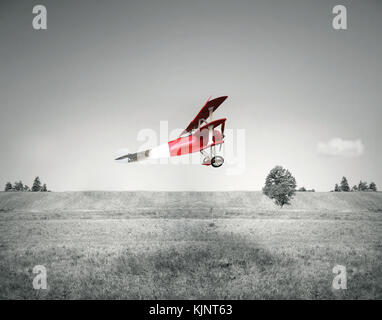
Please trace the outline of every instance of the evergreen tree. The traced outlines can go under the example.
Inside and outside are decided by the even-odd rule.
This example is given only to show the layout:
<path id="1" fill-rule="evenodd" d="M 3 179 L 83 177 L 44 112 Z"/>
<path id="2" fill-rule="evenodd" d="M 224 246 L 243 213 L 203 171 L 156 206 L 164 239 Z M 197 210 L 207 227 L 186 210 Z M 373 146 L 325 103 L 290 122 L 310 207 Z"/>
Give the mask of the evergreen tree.
<path id="1" fill-rule="evenodd" d="M 343 177 L 341 181 L 340 188 L 341 191 L 346 192 L 350 191 L 350 188 L 347 180 L 346 177 Z"/>
<path id="2" fill-rule="evenodd" d="M 32 192 L 37 192 L 41 191 L 41 182 L 39 177 L 37 176 L 34 180 L 32 187 Z"/>

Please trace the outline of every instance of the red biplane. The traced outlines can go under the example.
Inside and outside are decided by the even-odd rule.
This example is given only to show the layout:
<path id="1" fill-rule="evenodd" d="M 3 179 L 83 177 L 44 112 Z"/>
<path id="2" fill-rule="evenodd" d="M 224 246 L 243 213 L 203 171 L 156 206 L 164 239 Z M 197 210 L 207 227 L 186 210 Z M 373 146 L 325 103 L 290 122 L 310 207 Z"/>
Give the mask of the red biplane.
<path id="1" fill-rule="evenodd" d="M 121 162 L 136 162 L 140 160 L 179 156 L 195 152 L 200 152 L 204 156 L 203 165 L 211 165 L 214 167 L 220 167 L 224 162 L 224 158 L 216 154 L 216 146 L 219 145 L 221 151 L 221 146 L 224 142 L 224 131 L 226 118 L 213 120 L 213 112 L 227 99 L 226 95 L 212 100 L 208 99 L 204 106 L 181 134 L 179 138 L 169 142 L 147 150 L 131 154 L 130 153 L 116 158 L 115 160 Z M 205 150 L 209 148 L 209 153 Z M 220 125 L 220 131 L 218 128 Z"/>

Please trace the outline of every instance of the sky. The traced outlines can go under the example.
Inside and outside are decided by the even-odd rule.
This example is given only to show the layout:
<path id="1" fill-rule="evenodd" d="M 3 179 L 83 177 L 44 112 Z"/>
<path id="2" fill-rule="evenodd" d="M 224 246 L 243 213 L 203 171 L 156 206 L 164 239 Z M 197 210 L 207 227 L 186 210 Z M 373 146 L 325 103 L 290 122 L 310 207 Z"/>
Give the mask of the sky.
<path id="1" fill-rule="evenodd" d="M 382 189 L 381 103 L 382 81 L 382 3 L 378 1 L 251 0 L 135 1 L 0 1 L 0 188 L 8 181 L 21 180 L 31 186 L 34 177 L 38 175 L 53 191 L 82 190 L 191 190 L 195 191 L 222 190 L 261 190 L 268 172 L 277 164 L 291 170 L 299 187 L 313 188 L 317 191 L 328 191 L 346 175 L 351 186 L 362 180 L 373 181 Z M 226 117 L 229 131 L 223 153 L 225 164 L 218 169 L 197 164 L 177 163 L 118 164 L 113 160 L 118 149 L 125 148 L 132 152 L 167 141 L 168 137 L 160 133 L 161 123 L 171 131 L 184 129 L 209 97 L 223 96 L 229 97 L 214 114 L 216 118 Z M 336 30 L 332 28 L 333 8 L 337 3 L 347 7 L 347 30 Z M 32 7 L 39 3 L 47 7 L 47 30 L 34 30 Z M 157 139 L 146 139 L 146 133 L 157 134 Z"/>

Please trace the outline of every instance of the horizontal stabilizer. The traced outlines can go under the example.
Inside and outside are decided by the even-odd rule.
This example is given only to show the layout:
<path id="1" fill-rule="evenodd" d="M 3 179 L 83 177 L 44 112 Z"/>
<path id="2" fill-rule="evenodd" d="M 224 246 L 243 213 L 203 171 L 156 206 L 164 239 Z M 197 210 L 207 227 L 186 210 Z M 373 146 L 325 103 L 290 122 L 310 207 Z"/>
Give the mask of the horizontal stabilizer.
<path id="1" fill-rule="evenodd" d="M 121 155 L 118 155 L 115 159 L 116 161 L 123 162 L 131 163 L 132 162 L 136 162 L 148 159 L 153 159 L 166 158 L 170 157 L 169 147 L 168 142 L 164 144 L 160 145 L 151 149 L 146 150 L 135 153 L 118 153 Z"/>
<path id="2" fill-rule="evenodd" d="M 115 160 L 118 161 L 126 160 L 122 162 L 128 162 L 128 163 L 132 162 L 136 162 L 142 160 L 144 160 L 150 157 L 150 151 L 152 150 L 145 150 L 145 151 L 134 153 L 127 154 L 116 158 Z"/>

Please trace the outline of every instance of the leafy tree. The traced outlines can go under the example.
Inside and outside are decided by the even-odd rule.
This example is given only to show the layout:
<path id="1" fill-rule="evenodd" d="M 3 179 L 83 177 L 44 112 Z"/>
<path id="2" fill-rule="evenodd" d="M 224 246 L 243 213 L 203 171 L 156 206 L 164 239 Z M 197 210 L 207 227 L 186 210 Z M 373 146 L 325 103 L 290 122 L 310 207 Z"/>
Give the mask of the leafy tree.
<path id="1" fill-rule="evenodd" d="M 37 176 L 34 180 L 32 187 L 32 192 L 37 192 L 41 191 L 41 182 L 39 177 Z"/>
<path id="2" fill-rule="evenodd" d="M 346 192 L 350 191 L 350 188 L 347 180 L 346 177 L 343 177 L 340 184 L 340 190 L 344 192 Z"/>
<path id="3" fill-rule="evenodd" d="M 294 195 L 296 190 L 296 180 L 289 171 L 285 169 L 281 166 L 275 166 L 270 172 L 266 178 L 265 185 L 263 189 L 263 193 L 267 195 L 269 198 L 274 199 L 276 204 L 282 207 L 290 202 Z"/>
<path id="4" fill-rule="evenodd" d="M 367 182 L 360 181 L 358 185 L 358 191 L 367 191 L 369 188 Z"/>
<path id="5" fill-rule="evenodd" d="M 341 191 L 339 186 L 336 182 L 334 189 L 335 192 L 340 192 Z"/>
<path id="6" fill-rule="evenodd" d="M 353 192 L 359 191 L 358 190 L 358 186 L 356 185 L 354 185 L 351 190 Z"/>
<path id="7" fill-rule="evenodd" d="M 47 192 L 48 190 L 47 189 L 47 185 L 44 183 L 41 189 L 42 192 Z"/>
<path id="8" fill-rule="evenodd" d="M 16 191 L 21 192 L 19 191 L 24 191 L 24 186 L 22 182 L 23 181 L 17 181 L 19 182 L 15 182 L 14 185 L 13 189 Z"/>
<path id="9" fill-rule="evenodd" d="M 13 188 L 12 183 L 8 182 L 7 182 L 5 186 L 4 191 L 8 192 L 13 190 Z"/>
<path id="10" fill-rule="evenodd" d="M 30 190 L 29 186 L 25 185 L 24 186 L 24 191 L 29 192 Z"/>
<path id="11" fill-rule="evenodd" d="M 306 192 L 307 191 L 305 187 L 304 186 L 300 188 L 297 190 L 300 192 Z"/>
<path id="12" fill-rule="evenodd" d="M 372 191 L 376 192 L 377 191 L 377 187 L 375 183 L 373 182 L 371 182 L 369 186 L 369 189 Z"/>

